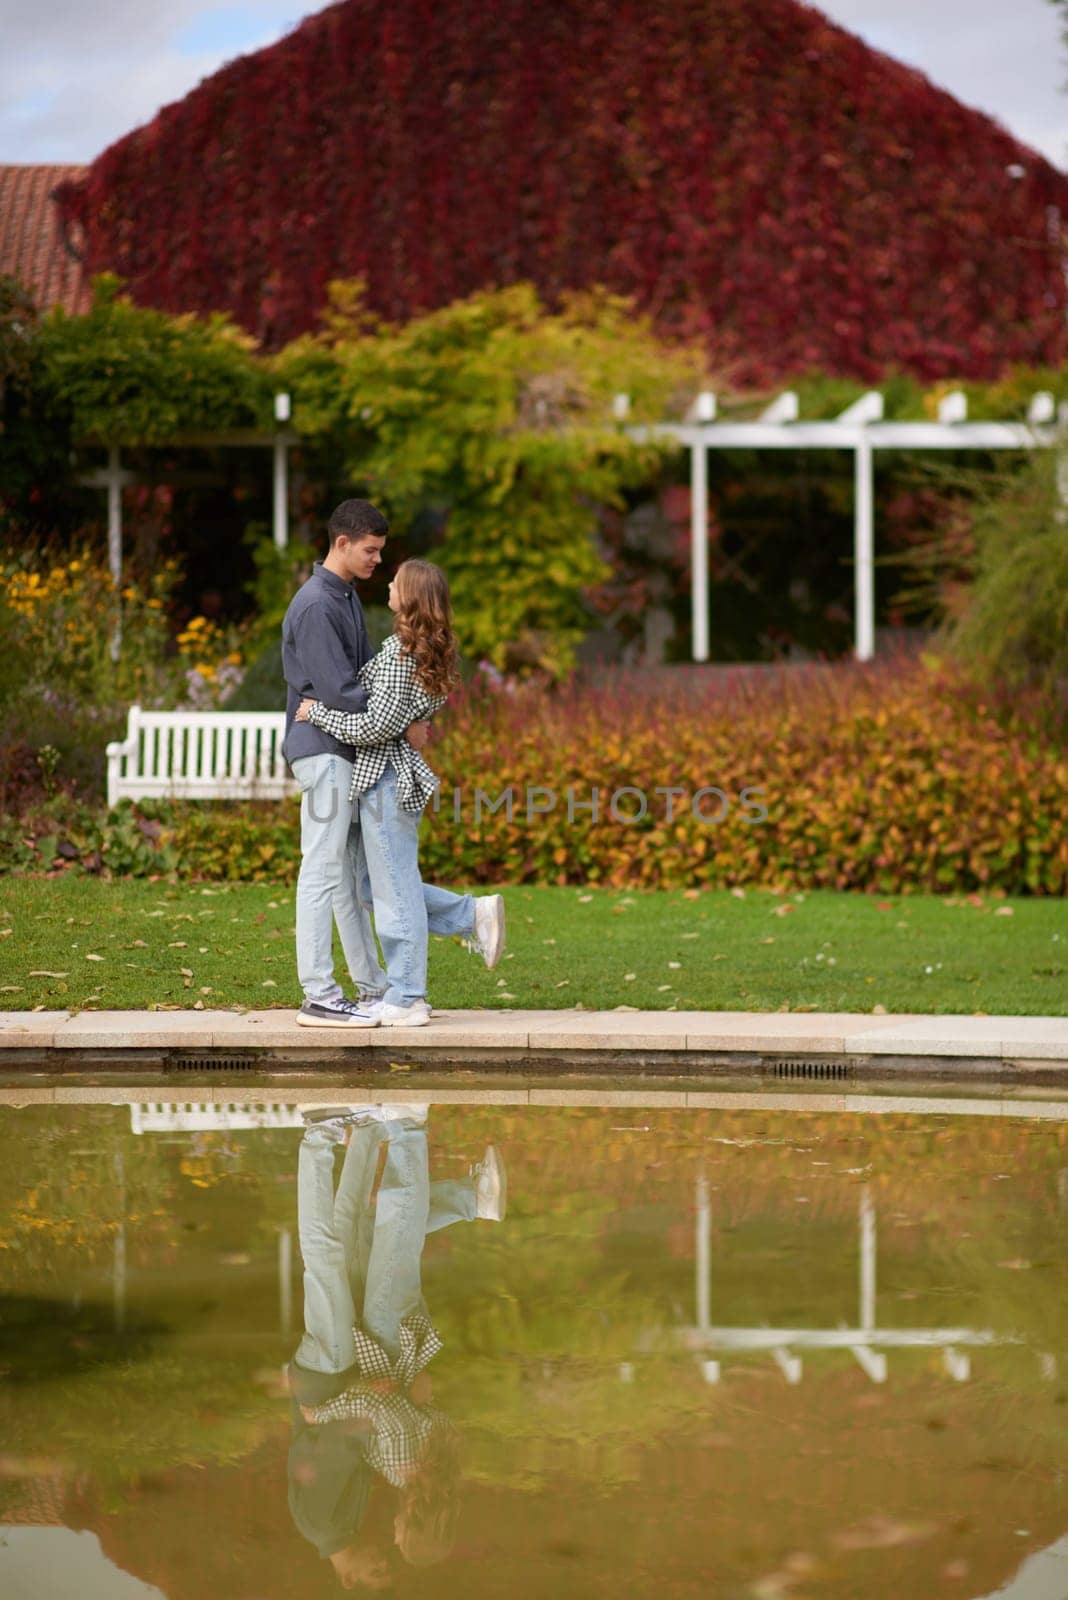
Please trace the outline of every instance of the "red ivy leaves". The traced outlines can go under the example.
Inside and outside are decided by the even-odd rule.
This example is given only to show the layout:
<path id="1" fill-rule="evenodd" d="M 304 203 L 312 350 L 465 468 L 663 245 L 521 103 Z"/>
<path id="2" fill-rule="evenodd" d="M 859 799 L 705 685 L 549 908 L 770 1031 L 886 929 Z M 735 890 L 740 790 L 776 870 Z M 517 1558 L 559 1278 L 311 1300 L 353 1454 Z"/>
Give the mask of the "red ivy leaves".
<path id="1" fill-rule="evenodd" d="M 85 228 L 89 269 L 119 272 L 139 301 L 175 311 L 225 309 L 270 347 L 314 326 L 331 278 L 365 277 L 372 307 L 394 319 L 444 304 L 477 288 L 529 279 L 548 297 L 596 282 L 636 297 L 665 331 L 698 336 L 714 364 L 757 383 L 810 367 L 873 379 L 895 366 L 923 376 L 994 376 L 1010 363 L 1055 364 L 1066 357 L 1060 213 L 1068 210 L 1068 179 L 989 120 L 792 0 L 551 0 L 497 0 L 491 8 L 463 0 L 342 0 L 272 47 L 236 61 L 98 158 L 84 181 L 60 192 L 66 218 Z"/>

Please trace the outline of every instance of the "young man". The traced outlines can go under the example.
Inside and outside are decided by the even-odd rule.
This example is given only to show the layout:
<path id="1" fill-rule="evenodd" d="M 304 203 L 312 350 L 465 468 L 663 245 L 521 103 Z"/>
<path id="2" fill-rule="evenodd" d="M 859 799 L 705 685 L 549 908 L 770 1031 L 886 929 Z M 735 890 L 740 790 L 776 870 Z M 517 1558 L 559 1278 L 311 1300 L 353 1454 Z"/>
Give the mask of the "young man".
<path id="1" fill-rule="evenodd" d="M 291 602 L 283 623 L 283 669 L 288 691 L 284 753 L 301 787 L 301 865 L 296 894 L 296 943 L 298 974 L 305 996 L 296 1020 L 303 1025 L 347 1028 L 376 1026 L 385 1019 L 379 1001 L 389 982 L 380 964 L 370 921 L 370 887 L 357 816 L 350 801 L 354 749 L 295 716 L 303 698 L 315 699 L 336 710 L 359 712 L 366 708 L 367 694 L 356 679 L 371 655 L 363 612 L 353 584 L 371 577 L 381 560 L 389 525 L 380 511 L 365 500 L 346 500 L 334 510 L 328 525 L 329 552 Z M 465 935 L 489 966 L 495 965 L 503 948 L 503 910 L 499 896 L 487 897 L 480 917 L 473 899 L 424 885 L 430 932 Z M 334 976 L 332 939 L 335 920 L 359 1000 L 347 1000 Z M 427 722 L 410 725 L 406 736 L 417 750 L 430 736 Z M 425 1004 L 394 1020 L 422 1026 L 431 1016 Z"/>

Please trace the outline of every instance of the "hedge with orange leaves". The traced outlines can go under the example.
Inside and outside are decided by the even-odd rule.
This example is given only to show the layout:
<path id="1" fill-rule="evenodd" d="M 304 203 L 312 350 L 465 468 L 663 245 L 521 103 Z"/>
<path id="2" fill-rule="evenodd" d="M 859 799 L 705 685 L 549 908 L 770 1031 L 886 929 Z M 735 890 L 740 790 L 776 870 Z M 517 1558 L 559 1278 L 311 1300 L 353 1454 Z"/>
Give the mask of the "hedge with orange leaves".
<path id="1" fill-rule="evenodd" d="M 755 670 L 705 674 L 670 669 L 652 684 L 640 677 L 608 687 L 477 687 L 453 698 L 429 755 L 443 782 L 438 810 L 424 826 L 421 853 L 424 876 L 440 882 L 590 884 L 660 887 L 759 885 L 797 890 L 821 887 L 886 893 L 995 890 L 1011 894 L 1062 895 L 1068 892 L 1068 832 L 1064 825 L 1068 748 L 1055 708 L 1019 697 L 1001 703 L 950 674 L 915 668 L 840 668 L 812 668 L 772 678 Z M 62 813 L 0 826 L 0 851 L 10 871 L 79 866 L 120 875 L 158 872 L 229 881 L 293 881 L 300 862 L 296 805 L 144 804 L 107 819 L 64 803 Z M 615 819 L 638 812 L 644 795 L 647 814 L 633 823 Z M 672 822 L 666 821 L 668 787 L 674 789 Z M 500 796 L 512 789 L 512 815 Z M 598 789 L 598 818 L 589 807 Z"/>
<path id="2" fill-rule="evenodd" d="M 1068 840 L 1063 811 L 1068 785 L 1068 754 L 1048 710 L 1018 702 L 997 705 L 957 678 L 921 668 L 847 669 L 811 670 L 768 683 L 755 674 L 667 679 L 659 691 L 635 679 L 630 687 L 545 693 L 533 687 L 469 699 L 448 713 L 448 732 L 432 753 L 445 788 L 422 845 L 426 877 L 483 881 L 627 884 L 649 887 L 743 884 L 880 891 L 1002 889 L 1010 893 L 1061 894 L 1068 890 Z M 514 800 L 512 820 L 504 804 L 492 815 L 476 788 L 493 802 L 510 786 Z M 669 786 L 680 790 L 667 821 Z M 599 816 L 588 809 L 598 788 Z M 768 819 L 752 820 L 762 802 Z"/>

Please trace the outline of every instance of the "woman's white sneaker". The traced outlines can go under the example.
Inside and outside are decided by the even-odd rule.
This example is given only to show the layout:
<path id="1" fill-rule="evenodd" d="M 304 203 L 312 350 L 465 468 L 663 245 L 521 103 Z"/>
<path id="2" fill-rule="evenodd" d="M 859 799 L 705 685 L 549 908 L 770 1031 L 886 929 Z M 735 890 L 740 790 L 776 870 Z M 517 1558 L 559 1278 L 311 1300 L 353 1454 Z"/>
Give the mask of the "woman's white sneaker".
<path id="1" fill-rule="evenodd" d="M 419 1000 L 407 1007 L 391 1004 L 380 999 L 367 1009 L 376 1024 L 386 1027 L 393 1026 L 419 1027 L 427 1025 L 431 1020 L 431 1009 L 425 1000 Z"/>
<path id="2" fill-rule="evenodd" d="M 503 896 L 496 894 L 477 898 L 475 902 L 475 917 L 472 935 L 463 942 L 468 949 L 481 955 L 487 968 L 491 970 L 498 964 L 505 947 L 505 913 Z"/>
<path id="3" fill-rule="evenodd" d="M 472 1168 L 472 1176 L 476 1176 L 476 1218 L 503 1222 L 506 1213 L 507 1197 L 507 1181 L 504 1165 L 494 1146 L 488 1145 L 483 1160 Z"/>

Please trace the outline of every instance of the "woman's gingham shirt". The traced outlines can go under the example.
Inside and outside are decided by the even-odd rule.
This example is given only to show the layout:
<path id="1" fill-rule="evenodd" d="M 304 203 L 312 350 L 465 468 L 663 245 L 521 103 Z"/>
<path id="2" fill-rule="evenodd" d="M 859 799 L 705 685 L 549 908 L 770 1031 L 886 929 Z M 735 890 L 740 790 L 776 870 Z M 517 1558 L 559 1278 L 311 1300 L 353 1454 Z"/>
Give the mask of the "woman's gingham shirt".
<path id="1" fill-rule="evenodd" d="M 353 748 L 353 775 L 349 798 L 355 800 L 375 786 L 389 762 L 396 773 L 398 800 L 402 810 L 421 812 L 441 782 L 420 754 L 409 743 L 404 733 L 411 723 L 429 718 L 444 704 L 447 696 L 430 694 L 417 683 L 413 658 L 402 653 L 399 638 L 394 633 L 360 672 L 357 681 L 369 691 L 366 710 L 356 713 L 333 710 L 316 701 L 309 710 L 308 721 Z"/>

